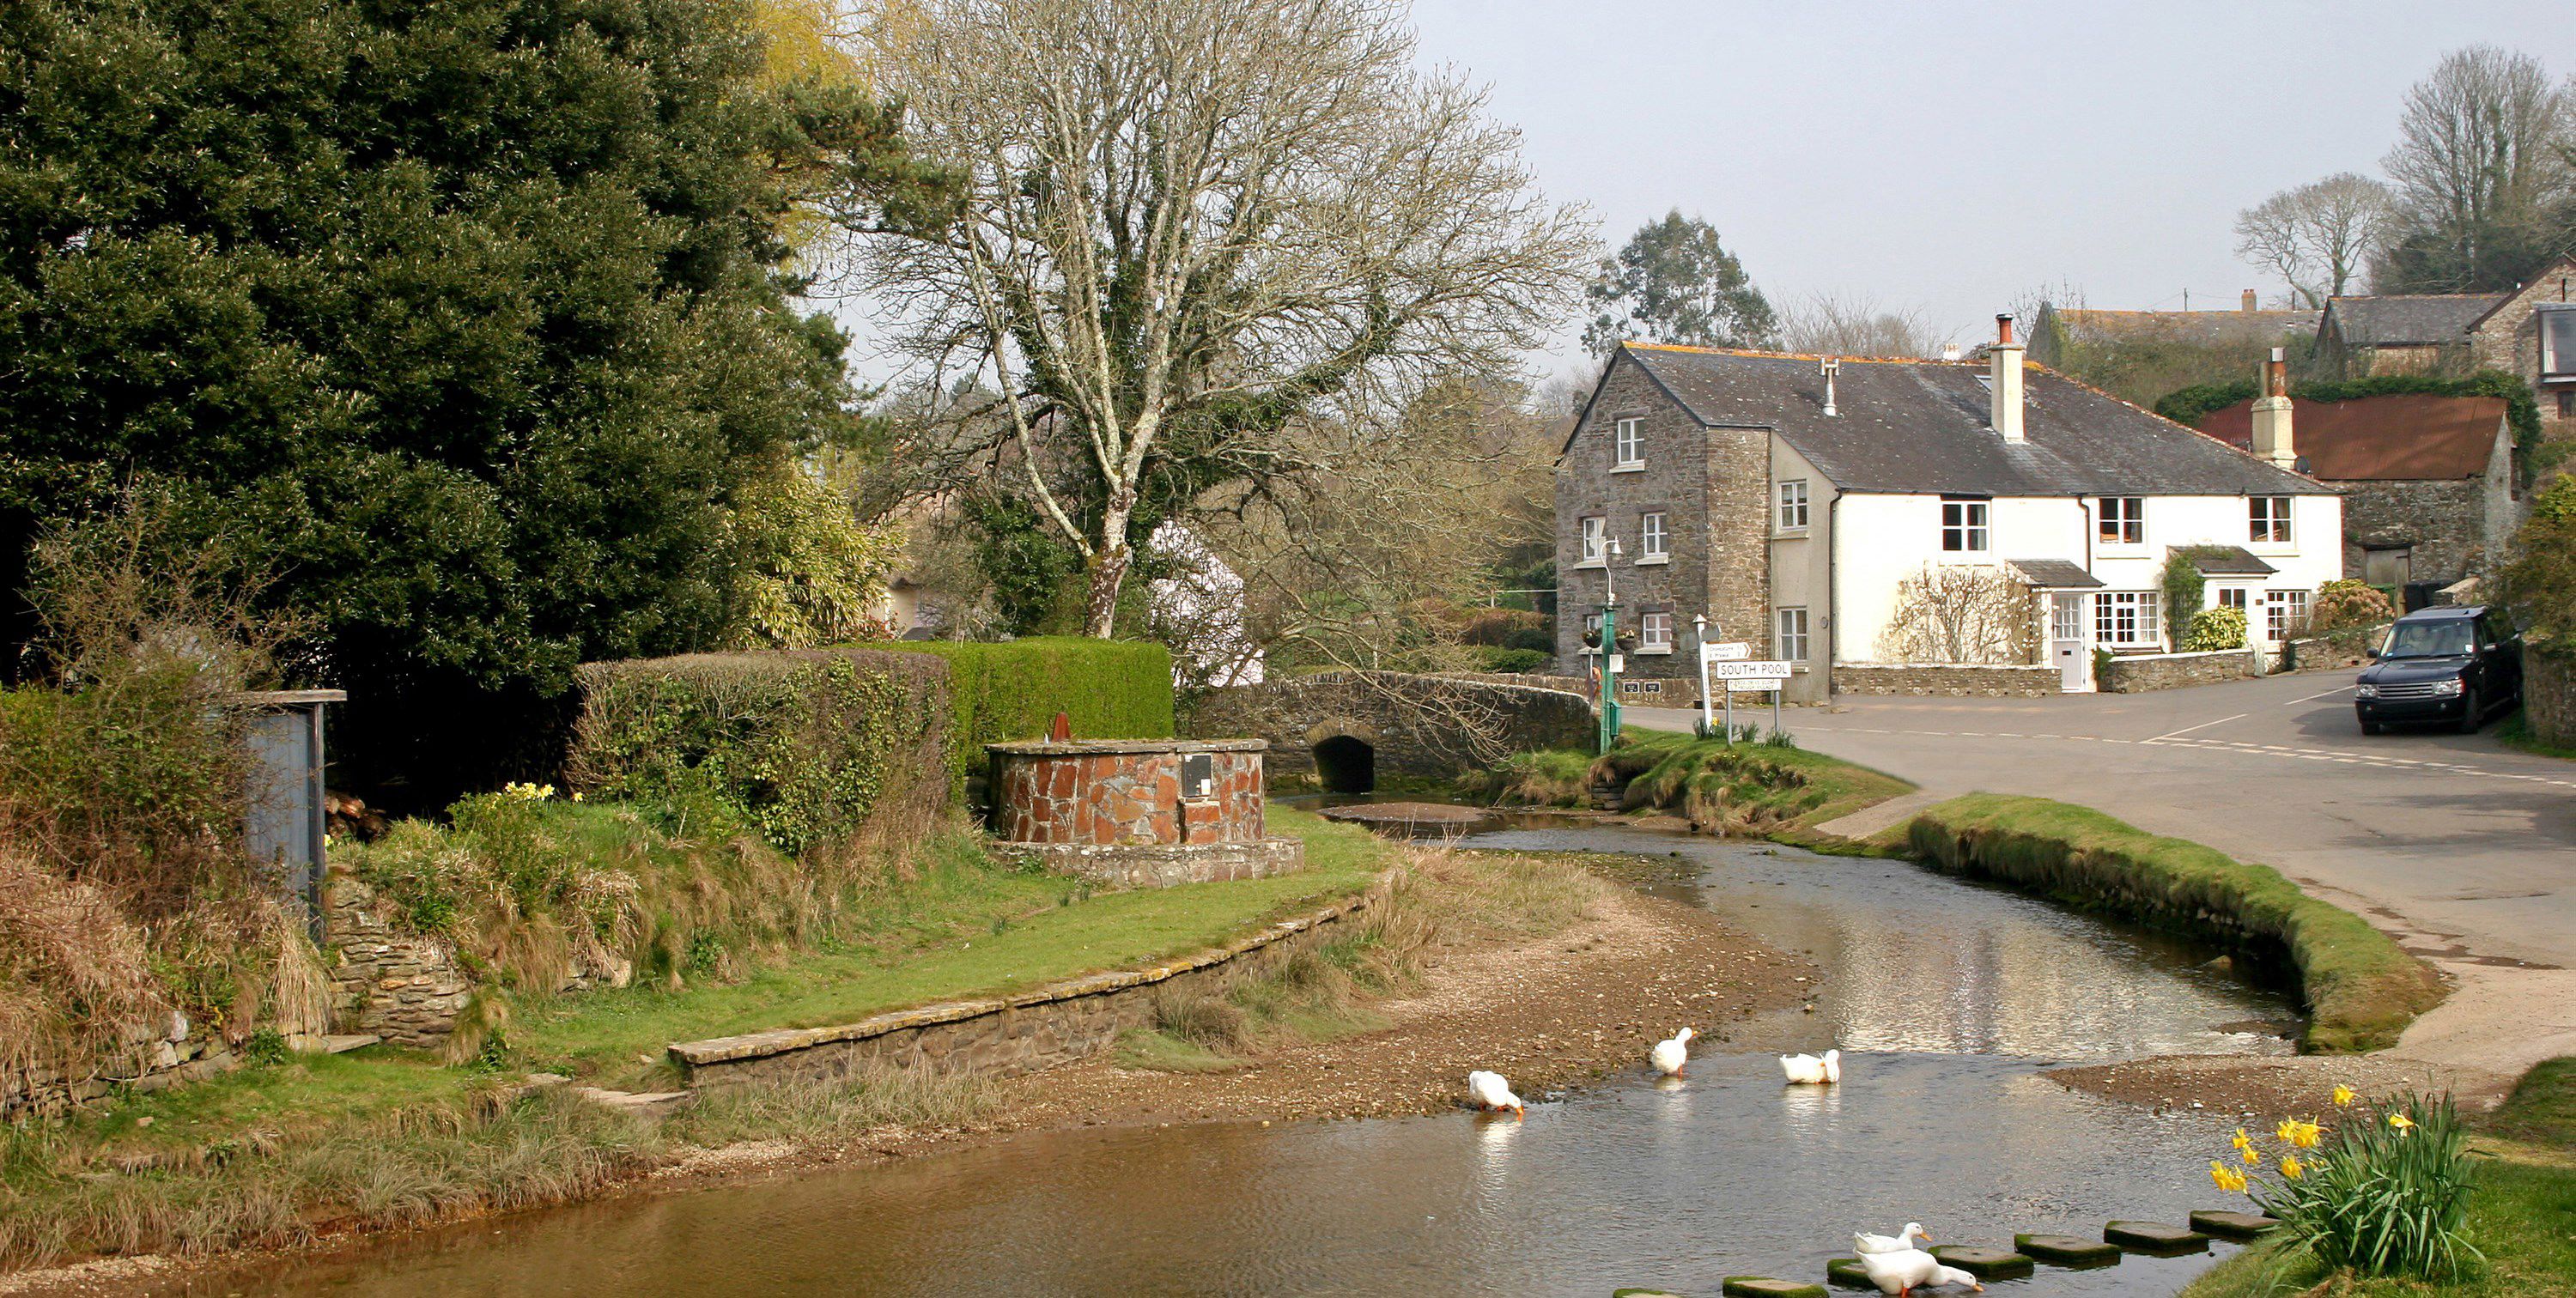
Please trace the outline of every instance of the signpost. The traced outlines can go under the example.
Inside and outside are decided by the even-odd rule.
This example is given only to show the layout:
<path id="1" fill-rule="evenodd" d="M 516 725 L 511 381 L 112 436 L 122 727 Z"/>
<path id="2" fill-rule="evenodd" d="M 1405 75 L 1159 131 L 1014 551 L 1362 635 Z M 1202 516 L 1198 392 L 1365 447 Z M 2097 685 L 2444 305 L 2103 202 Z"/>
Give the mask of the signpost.
<path id="1" fill-rule="evenodd" d="M 1779 660 L 1752 660 L 1742 655 L 1750 650 L 1743 644 L 1703 645 L 1703 703 L 1704 725 L 1707 712 L 1707 689 L 1710 682 L 1723 682 L 1725 697 L 1722 737 L 1733 742 L 1733 698 L 1736 693 L 1770 692 L 1772 696 L 1772 730 L 1778 731 L 1779 690 L 1790 673 L 1790 663 Z"/>

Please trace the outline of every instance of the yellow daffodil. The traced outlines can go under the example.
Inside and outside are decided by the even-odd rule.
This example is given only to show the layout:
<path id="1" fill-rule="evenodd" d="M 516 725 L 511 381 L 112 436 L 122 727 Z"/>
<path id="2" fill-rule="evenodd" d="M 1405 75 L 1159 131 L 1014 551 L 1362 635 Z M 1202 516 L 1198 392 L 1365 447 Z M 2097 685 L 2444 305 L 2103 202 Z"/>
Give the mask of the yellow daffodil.
<path id="1" fill-rule="evenodd" d="M 2416 1125 L 2408 1116 L 2402 1113 L 2390 1113 L 2387 1119 L 2388 1125 L 2398 1130 L 2403 1134 L 2409 1129 Z"/>
<path id="2" fill-rule="evenodd" d="M 2284 1155 L 2279 1164 L 2279 1172 L 2288 1180 L 2298 1180 L 2304 1176 L 2304 1168 L 2295 1155 Z"/>
<path id="3" fill-rule="evenodd" d="M 2347 1107 L 2357 1098 L 2355 1092 L 2348 1086 L 2339 1084 L 2332 1091 L 2332 1102 L 2338 1107 Z"/>
<path id="4" fill-rule="evenodd" d="M 2249 1145 L 2240 1151 L 2242 1161 L 2248 1165 L 2255 1165 L 2261 1162 L 2261 1154 Z"/>
<path id="5" fill-rule="evenodd" d="M 2276 1132 L 2279 1139 L 2300 1149 L 2313 1148 L 2318 1144 L 2322 1130 L 2318 1124 L 2302 1120 L 2291 1119 L 2282 1121 Z"/>
<path id="6" fill-rule="evenodd" d="M 2222 1191 L 2235 1192 L 2243 1192 L 2248 1184 L 2243 1173 L 2231 1168 L 2216 1160 L 2210 1162 L 2211 1175 L 2214 1185 Z"/>

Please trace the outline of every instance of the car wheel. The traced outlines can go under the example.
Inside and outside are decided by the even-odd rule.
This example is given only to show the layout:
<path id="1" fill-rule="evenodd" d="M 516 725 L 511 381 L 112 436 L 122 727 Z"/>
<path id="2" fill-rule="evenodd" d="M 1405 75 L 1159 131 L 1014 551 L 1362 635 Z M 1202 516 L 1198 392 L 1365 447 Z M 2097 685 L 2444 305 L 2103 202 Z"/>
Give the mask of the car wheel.
<path id="1" fill-rule="evenodd" d="M 2463 708 L 2458 731 L 2463 734 L 2473 734 L 2478 732 L 2483 720 L 2482 705 L 2476 690 L 2472 688 L 2465 691 L 2462 698 Z"/>

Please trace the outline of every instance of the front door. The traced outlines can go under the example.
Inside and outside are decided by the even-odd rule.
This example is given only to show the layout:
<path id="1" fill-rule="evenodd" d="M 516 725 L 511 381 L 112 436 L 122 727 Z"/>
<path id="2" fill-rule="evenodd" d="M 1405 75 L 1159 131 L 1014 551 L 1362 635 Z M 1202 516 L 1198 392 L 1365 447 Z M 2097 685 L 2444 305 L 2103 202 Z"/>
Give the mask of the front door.
<path id="1" fill-rule="evenodd" d="M 2051 633 L 2053 660 L 2061 671 L 2063 690 L 2081 693 L 2090 687 L 2088 678 L 2090 665 L 2083 632 L 2086 597 L 2082 594 L 2060 592 L 2052 596 Z"/>

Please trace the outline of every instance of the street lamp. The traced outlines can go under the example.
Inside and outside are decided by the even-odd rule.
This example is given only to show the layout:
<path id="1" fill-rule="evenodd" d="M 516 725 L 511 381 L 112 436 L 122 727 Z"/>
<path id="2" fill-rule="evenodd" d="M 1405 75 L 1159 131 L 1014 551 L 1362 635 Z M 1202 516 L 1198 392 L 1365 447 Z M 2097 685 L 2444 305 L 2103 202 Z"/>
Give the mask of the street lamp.
<path id="1" fill-rule="evenodd" d="M 1607 539 L 1603 551 L 1605 594 L 1600 633 L 1601 699 L 1598 746 L 1601 753 L 1608 754 L 1617 739 L 1620 728 L 1619 706 L 1616 695 L 1616 596 L 1612 567 L 1622 551 L 1616 536 Z"/>
<path id="2" fill-rule="evenodd" d="M 1709 623 L 1705 613 L 1696 613 L 1693 618 L 1694 640 L 1698 657 L 1698 674 L 1701 716 L 1698 735 L 1705 740 L 1714 733 L 1715 720 L 1710 692 L 1709 667 Z"/>

